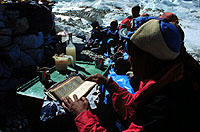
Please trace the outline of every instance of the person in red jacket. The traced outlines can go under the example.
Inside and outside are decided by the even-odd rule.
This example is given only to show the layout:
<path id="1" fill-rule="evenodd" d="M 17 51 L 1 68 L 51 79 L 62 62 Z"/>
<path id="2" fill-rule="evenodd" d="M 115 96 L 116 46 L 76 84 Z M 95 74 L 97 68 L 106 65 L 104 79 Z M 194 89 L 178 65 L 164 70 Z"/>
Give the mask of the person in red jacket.
<path id="1" fill-rule="evenodd" d="M 140 6 L 136 5 L 138 6 L 134 6 L 131 11 L 132 15 L 127 17 L 128 18 L 123 19 L 121 23 L 120 22 L 119 30 L 122 28 L 127 28 L 128 31 L 130 31 L 133 25 L 131 22 L 133 22 L 133 19 L 139 17 L 140 16 L 139 12 L 140 14 Z"/>
<path id="2" fill-rule="evenodd" d="M 112 99 L 113 107 L 120 118 L 128 123 L 128 127 L 122 132 L 195 132 L 200 131 L 198 119 L 200 114 L 200 67 L 197 61 L 187 53 L 184 47 L 183 42 L 184 35 L 179 26 L 161 20 L 152 19 L 143 24 L 131 37 L 127 44 L 127 49 L 134 76 L 141 81 L 138 86 L 137 84 L 138 89 L 135 94 L 131 94 L 125 89 L 120 87 L 110 78 L 108 79 L 103 76 L 98 74 L 90 76 L 85 80 L 91 80 L 104 85 L 110 94 Z M 99 118 L 90 111 L 87 99 L 83 97 L 79 100 L 78 100 L 76 95 L 74 95 L 74 103 L 69 97 L 63 98 L 62 106 L 67 110 L 77 115 L 75 121 L 77 127 L 80 132 L 105 132 L 108 130 L 100 125 Z"/>

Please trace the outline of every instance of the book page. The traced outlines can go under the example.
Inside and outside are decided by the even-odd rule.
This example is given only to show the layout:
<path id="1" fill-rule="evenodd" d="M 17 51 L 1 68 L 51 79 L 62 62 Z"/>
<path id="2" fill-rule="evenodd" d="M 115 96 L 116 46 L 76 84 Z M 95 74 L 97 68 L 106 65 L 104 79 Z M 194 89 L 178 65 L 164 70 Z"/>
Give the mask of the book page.
<path id="1" fill-rule="evenodd" d="M 60 84 L 55 88 L 49 91 L 53 94 L 53 95 L 60 99 L 63 97 L 66 97 L 67 96 L 72 92 L 84 82 L 79 76 L 76 76 L 74 77 L 69 80 L 65 81 Z"/>
<path id="2" fill-rule="evenodd" d="M 74 101 L 73 95 L 76 94 L 79 100 L 82 96 L 83 96 L 95 86 L 97 84 L 95 82 L 87 81 L 86 81 L 83 83 L 75 90 L 69 95 L 68 96 Z"/>

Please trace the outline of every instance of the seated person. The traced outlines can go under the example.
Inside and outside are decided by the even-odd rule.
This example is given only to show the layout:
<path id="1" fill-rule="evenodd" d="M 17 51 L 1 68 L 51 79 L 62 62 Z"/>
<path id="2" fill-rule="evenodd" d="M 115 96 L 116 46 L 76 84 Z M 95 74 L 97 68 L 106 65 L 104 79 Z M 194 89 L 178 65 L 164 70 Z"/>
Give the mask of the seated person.
<path id="1" fill-rule="evenodd" d="M 110 78 L 108 79 L 103 76 L 98 74 L 90 76 L 86 80 L 94 81 L 105 86 L 111 95 L 113 106 L 116 112 L 120 117 L 120 119 L 128 122 L 128 127 L 123 131 L 140 132 L 181 132 L 186 131 L 195 132 L 200 131 L 198 119 L 199 119 L 200 103 L 200 66 L 196 60 L 186 52 L 183 43 L 183 38 L 177 25 L 158 20 L 152 19 L 142 25 L 131 37 L 127 44 L 127 50 L 134 75 L 136 77 L 140 80 L 138 87 L 138 91 L 133 94 L 131 94 L 124 89 L 120 87 Z M 75 114 L 76 114 L 75 122 L 79 131 L 84 132 L 108 131 L 103 127 L 102 127 L 97 116 L 92 113 L 89 109 L 87 100 L 83 97 L 79 101 L 76 96 L 74 94 L 74 103 L 69 97 L 63 98 L 62 106 L 67 110 Z"/>
<path id="2" fill-rule="evenodd" d="M 120 25 L 119 30 L 122 28 L 127 28 L 128 31 L 130 31 L 132 27 L 133 24 L 131 24 L 131 20 L 132 21 L 136 18 L 140 16 L 139 12 L 140 14 L 140 6 L 136 5 L 138 6 L 134 6 L 131 11 L 132 15 L 127 17 L 128 18 L 123 19 Z"/>
<path id="3" fill-rule="evenodd" d="M 121 47 L 119 48 L 121 48 L 120 51 L 126 52 L 126 48 L 127 42 L 125 38 L 130 38 L 141 25 L 148 21 L 152 19 L 156 19 L 161 20 L 168 22 L 174 22 L 178 24 L 178 17 L 174 14 L 170 12 L 164 12 L 159 18 L 157 17 L 147 15 L 149 14 L 143 13 L 141 16 L 134 19 L 134 30 L 128 31 L 128 30 L 124 28 L 119 31 L 119 34 L 124 40 Z"/>
<path id="4" fill-rule="evenodd" d="M 105 28 L 97 28 L 102 30 L 96 30 L 94 31 L 88 42 L 89 45 L 92 41 L 94 46 L 91 50 L 97 53 L 104 54 L 102 53 L 107 53 L 107 51 L 110 55 L 111 53 L 111 47 L 113 50 L 113 55 L 114 53 L 114 48 L 116 48 L 118 46 L 119 42 L 118 25 L 118 21 L 116 20 L 112 20 L 110 24 L 110 26 L 108 26 Z M 96 39 L 93 41 L 93 38 L 98 38 L 100 39 Z M 96 45 L 97 45 L 96 48 L 95 45 Z"/>
<path id="5" fill-rule="evenodd" d="M 91 35 L 89 39 L 88 40 L 88 46 L 94 48 L 95 47 L 99 47 L 99 43 L 102 41 L 103 37 L 103 27 L 100 26 L 98 22 L 99 21 L 93 21 L 91 25 L 92 26 Z"/>
<path id="6" fill-rule="evenodd" d="M 119 45 L 119 35 L 118 31 L 119 33 L 118 25 L 118 21 L 114 19 L 112 20 L 111 21 L 110 26 L 109 26 L 105 29 L 104 30 L 106 33 L 106 48 L 109 54 L 113 54 L 114 54 L 114 53 Z M 111 50 L 113 50 L 112 53 L 111 52 Z"/>

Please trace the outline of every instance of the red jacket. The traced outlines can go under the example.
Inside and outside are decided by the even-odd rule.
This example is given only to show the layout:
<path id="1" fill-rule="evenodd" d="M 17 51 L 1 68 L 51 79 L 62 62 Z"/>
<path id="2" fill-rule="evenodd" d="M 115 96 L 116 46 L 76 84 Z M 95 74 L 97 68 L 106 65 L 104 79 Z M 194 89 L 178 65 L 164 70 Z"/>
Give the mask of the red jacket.
<path id="1" fill-rule="evenodd" d="M 156 81 L 150 80 L 145 84 L 141 81 L 139 89 L 135 94 L 131 94 L 125 89 L 121 88 L 114 82 L 110 79 L 106 87 L 109 87 L 109 91 L 112 95 L 113 106 L 116 112 L 121 116 L 123 120 L 128 120 L 132 121 L 128 129 L 123 132 L 142 132 L 146 131 L 153 132 L 169 132 L 188 131 L 193 132 L 199 130 L 198 125 L 194 118 L 199 119 L 199 104 L 200 100 L 199 93 L 199 84 L 198 79 L 190 79 L 192 72 L 184 72 L 189 68 L 182 63 L 177 63 L 167 72 L 161 76 L 160 80 Z M 75 118 L 75 122 L 80 132 L 108 131 L 100 125 L 98 118 L 89 111 L 84 111 Z M 197 70 L 197 75 L 199 72 Z"/>
<path id="2" fill-rule="evenodd" d="M 127 28 L 128 32 L 131 28 L 131 22 L 133 19 L 133 17 L 131 16 L 128 17 L 122 20 L 121 24 L 120 22 L 119 30 L 122 28 Z"/>

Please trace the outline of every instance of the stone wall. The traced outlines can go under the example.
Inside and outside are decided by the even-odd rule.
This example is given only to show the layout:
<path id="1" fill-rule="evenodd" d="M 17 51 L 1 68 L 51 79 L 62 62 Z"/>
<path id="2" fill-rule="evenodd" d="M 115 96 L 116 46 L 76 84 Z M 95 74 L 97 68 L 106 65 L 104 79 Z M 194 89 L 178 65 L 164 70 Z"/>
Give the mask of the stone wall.
<path id="1" fill-rule="evenodd" d="M 14 75 L 17 71 L 18 74 L 22 73 L 26 70 L 36 66 L 40 66 L 44 64 L 46 59 L 44 53 L 44 44 L 53 33 L 54 29 L 54 22 L 53 15 L 50 9 L 43 5 L 39 5 L 35 3 L 6 3 L 4 4 L 0 4 L 0 88 L 6 84 Z"/>

